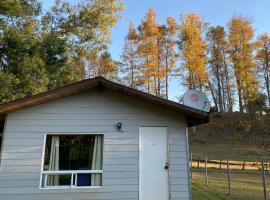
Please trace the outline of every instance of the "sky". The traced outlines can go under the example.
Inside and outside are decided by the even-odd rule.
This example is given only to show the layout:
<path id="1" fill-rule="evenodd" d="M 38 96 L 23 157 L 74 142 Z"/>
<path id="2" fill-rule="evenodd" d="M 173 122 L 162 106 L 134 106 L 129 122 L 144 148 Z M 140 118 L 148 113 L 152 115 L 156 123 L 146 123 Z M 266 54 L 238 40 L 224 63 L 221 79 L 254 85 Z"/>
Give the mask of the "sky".
<path id="1" fill-rule="evenodd" d="M 234 15 L 242 14 L 251 18 L 257 35 L 266 32 L 270 33 L 270 0 L 123 0 L 126 7 L 122 18 L 112 29 L 112 42 L 110 46 L 110 52 L 113 59 L 118 60 L 122 52 L 124 40 L 128 30 L 129 21 L 133 21 L 135 28 L 139 25 L 151 5 L 155 10 L 157 14 L 157 23 L 165 23 L 168 16 L 173 16 L 179 23 L 180 19 L 180 15 L 191 12 L 199 14 L 205 22 L 215 25 L 227 26 L 229 19 Z M 171 80 L 169 91 L 170 89 L 169 99 L 175 100 L 177 96 L 182 95 L 186 90 L 186 88 L 180 87 L 180 82 L 176 80 Z M 44 10 L 47 9 L 53 4 L 55 0 L 42 0 Z M 79 0 L 70 0 L 71 3 L 75 3 Z"/>

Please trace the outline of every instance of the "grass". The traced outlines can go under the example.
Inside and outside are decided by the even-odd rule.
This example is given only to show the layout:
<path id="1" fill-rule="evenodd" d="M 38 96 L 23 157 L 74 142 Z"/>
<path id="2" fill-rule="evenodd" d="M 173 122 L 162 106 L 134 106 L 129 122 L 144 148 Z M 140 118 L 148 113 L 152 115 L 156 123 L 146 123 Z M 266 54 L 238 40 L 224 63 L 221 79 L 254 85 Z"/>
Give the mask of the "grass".
<path id="1" fill-rule="evenodd" d="M 213 141 L 212 145 L 208 143 L 204 144 L 196 144 L 192 143 L 190 146 L 190 150 L 194 155 L 196 160 L 196 156 L 200 156 L 202 160 L 203 159 L 204 159 L 206 155 L 207 155 L 209 159 L 237 160 L 242 161 L 260 161 L 264 160 L 266 161 L 270 161 L 270 150 L 263 147 L 260 147 L 252 145 L 230 144 L 220 144 L 220 141 Z M 206 136 L 204 138 L 205 141 L 209 141 Z"/>
<path id="2" fill-rule="evenodd" d="M 242 130 L 249 125 L 241 123 L 246 120 L 246 115 L 237 113 L 212 113 L 210 123 L 198 126 L 194 130 L 193 128 L 189 129 L 190 152 L 199 155 L 203 160 L 207 154 L 209 159 L 216 160 L 220 159 L 224 160 L 255 161 L 270 161 L 270 117 L 265 116 L 259 121 L 254 124 L 258 125 L 254 127 L 254 131 L 248 131 Z M 241 124 L 241 128 L 238 128 L 239 124 Z"/>
<path id="3" fill-rule="evenodd" d="M 208 174 L 208 185 L 205 184 L 205 178 L 203 170 L 197 170 L 193 173 L 192 188 L 192 194 L 193 200 L 263 200 L 263 196 L 262 177 L 260 171 L 249 171 L 233 170 L 231 176 L 231 196 L 228 195 L 228 187 L 227 176 L 226 171 L 222 170 L 215 170 L 211 169 Z M 268 199 L 270 198 L 270 176 L 268 173 L 267 181 Z"/>
<path id="4" fill-rule="evenodd" d="M 248 116 L 246 114 L 236 113 L 213 113 L 211 117 L 210 123 L 196 127 L 196 129 L 191 128 L 189 131 L 190 153 L 192 153 L 195 160 L 200 157 L 203 161 L 207 155 L 208 160 L 232 160 L 241 163 L 249 161 L 256 162 L 265 161 L 270 163 L 270 116 L 265 116 L 251 124 L 250 120 L 247 125 Z M 247 170 L 243 171 L 238 169 L 231 169 L 231 195 L 228 195 L 228 184 L 226 170 L 209 168 L 208 176 L 209 184 L 205 185 L 205 179 L 203 169 L 194 169 L 192 184 L 192 194 L 193 200 L 263 200 L 263 188 L 261 171 L 257 170 Z M 268 200 L 270 200 L 270 173 L 268 170 L 267 175 L 267 184 Z M 248 130 L 249 124 L 253 125 L 252 131 Z M 195 161 L 193 166 L 197 166 Z M 246 167 L 246 169 L 251 169 L 250 167 Z M 231 168 L 235 168 L 235 166 L 231 166 Z M 253 169 L 257 169 L 254 165 Z M 223 166 L 225 169 L 226 165 Z"/>

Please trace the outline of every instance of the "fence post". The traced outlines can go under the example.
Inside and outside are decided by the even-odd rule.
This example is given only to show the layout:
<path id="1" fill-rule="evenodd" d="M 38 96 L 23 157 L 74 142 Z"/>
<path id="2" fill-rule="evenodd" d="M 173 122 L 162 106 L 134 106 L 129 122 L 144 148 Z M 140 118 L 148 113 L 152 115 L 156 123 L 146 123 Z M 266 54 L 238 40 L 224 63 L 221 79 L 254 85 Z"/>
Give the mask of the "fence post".
<path id="1" fill-rule="evenodd" d="M 205 162 L 205 182 L 207 186 L 208 184 L 208 173 L 207 164 L 208 160 L 207 162 L 207 157 L 206 155 Z"/>
<path id="2" fill-rule="evenodd" d="M 221 171 L 222 165 L 222 160 L 220 160 L 220 164 L 219 168 Z"/>
<path id="3" fill-rule="evenodd" d="M 263 185 L 264 196 L 264 200 L 267 200 L 266 183 L 266 179 L 265 181 L 266 178 L 265 176 L 264 161 L 262 161 L 262 162 L 262 171 Z"/>
<path id="4" fill-rule="evenodd" d="M 227 170 L 228 184 L 228 194 L 231 195 L 231 181 L 230 178 L 231 180 L 230 175 L 230 167 L 229 160 L 227 160 Z"/>
<path id="5" fill-rule="evenodd" d="M 193 155 L 191 152 L 190 157 L 190 174 L 192 180 L 193 178 L 193 164 L 192 166 L 193 162 Z"/>
<path id="6" fill-rule="evenodd" d="M 197 165 L 197 169 L 199 169 L 200 165 L 200 157 L 198 155 Z"/>
<path id="7" fill-rule="evenodd" d="M 245 161 L 243 161 L 242 171 L 243 170 L 244 172 L 245 168 Z"/>

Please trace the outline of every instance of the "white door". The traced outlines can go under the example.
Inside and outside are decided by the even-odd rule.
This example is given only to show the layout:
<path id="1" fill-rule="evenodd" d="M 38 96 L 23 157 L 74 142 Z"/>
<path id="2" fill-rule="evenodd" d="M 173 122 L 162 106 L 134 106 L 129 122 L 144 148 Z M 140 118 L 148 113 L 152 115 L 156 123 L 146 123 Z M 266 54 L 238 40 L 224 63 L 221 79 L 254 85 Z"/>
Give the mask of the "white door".
<path id="1" fill-rule="evenodd" d="M 139 196 L 140 196 L 139 200 L 168 200 L 169 195 L 168 188 L 168 171 L 165 167 L 167 162 L 167 127 L 140 127 L 139 130 L 140 154 L 140 165 L 139 188 Z"/>

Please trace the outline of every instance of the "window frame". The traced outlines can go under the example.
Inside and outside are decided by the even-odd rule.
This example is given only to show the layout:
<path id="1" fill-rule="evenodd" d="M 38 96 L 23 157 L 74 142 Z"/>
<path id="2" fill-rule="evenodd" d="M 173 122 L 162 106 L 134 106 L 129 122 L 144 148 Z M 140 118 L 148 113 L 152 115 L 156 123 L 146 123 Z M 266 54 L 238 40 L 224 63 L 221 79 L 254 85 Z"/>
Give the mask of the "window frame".
<path id="1" fill-rule="evenodd" d="M 104 165 L 104 133 L 98 133 L 80 132 L 76 132 L 60 133 L 54 132 L 56 133 L 45 133 L 43 139 L 42 159 L 41 162 L 40 178 L 39 185 L 39 189 L 44 190 L 67 189 L 101 189 L 103 186 L 103 179 Z M 102 153 L 103 157 L 102 164 L 102 170 L 66 170 L 52 171 L 48 171 L 44 170 L 44 159 L 46 147 L 46 143 L 47 137 L 48 136 L 51 135 L 102 135 L 103 139 L 103 144 Z M 102 182 L 101 186 L 76 186 L 72 184 L 73 180 L 73 176 L 74 174 L 87 173 L 91 174 L 92 172 L 101 174 L 101 178 Z M 44 173 L 45 174 L 71 174 L 71 184 L 67 186 L 50 186 L 42 187 L 42 182 Z"/>

